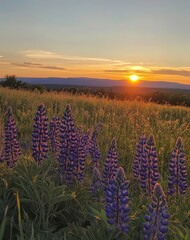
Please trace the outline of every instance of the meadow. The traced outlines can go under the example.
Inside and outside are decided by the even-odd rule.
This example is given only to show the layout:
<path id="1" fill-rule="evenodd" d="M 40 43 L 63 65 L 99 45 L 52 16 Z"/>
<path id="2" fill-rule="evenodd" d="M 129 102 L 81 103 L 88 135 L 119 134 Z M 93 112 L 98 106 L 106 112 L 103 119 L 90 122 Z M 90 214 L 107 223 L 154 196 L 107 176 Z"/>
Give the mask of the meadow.
<path id="1" fill-rule="evenodd" d="M 15 90 L 0 88 L 0 125 L 1 139 L 0 147 L 2 152 L 4 147 L 4 131 L 5 113 L 8 106 L 12 107 L 15 121 L 18 131 L 18 137 L 22 153 L 16 165 L 9 169 L 3 161 L 0 166 L 0 239 L 21 239 L 40 240 L 51 239 L 55 240 L 62 239 L 68 240 L 123 239 L 142 240 L 144 216 L 148 205 L 151 201 L 151 197 L 144 194 L 133 175 L 133 163 L 139 136 L 144 134 L 148 137 L 152 133 L 154 136 L 158 158 L 158 164 L 160 176 L 159 181 L 165 193 L 167 192 L 168 176 L 168 163 L 177 138 L 181 137 L 183 142 L 187 161 L 188 184 L 190 180 L 190 143 L 190 109 L 186 107 L 159 105 L 151 102 L 145 103 L 141 100 L 127 101 L 122 101 L 83 95 L 73 95 L 68 93 L 48 92 L 41 93 L 37 90 L 33 91 Z M 54 153 L 50 151 L 47 158 L 38 166 L 32 156 L 31 138 L 35 116 L 38 107 L 42 102 L 45 107 L 49 121 L 55 116 L 62 118 L 68 103 L 71 107 L 75 125 L 83 131 L 88 131 L 92 134 L 94 128 L 101 122 L 101 127 L 98 133 L 97 140 L 101 155 L 99 170 L 102 176 L 104 163 L 113 137 L 117 139 L 117 148 L 119 159 L 119 166 L 123 167 L 129 184 L 130 230 L 128 234 L 118 233 L 111 231 L 107 222 L 105 207 L 104 191 L 102 190 L 98 199 L 94 198 L 90 191 L 90 187 L 92 175 L 92 165 L 90 156 L 88 155 L 86 161 L 85 180 L 72 186 L 67 186 L 64 181 L 60 181 L 57 171 L 58 165 Z M 166 196 L 170 216 L 169 221 L 169 231 L 166 239 L 190 240 L 190 194 L 188 186 L 187 193 L 179 196 Z"/>

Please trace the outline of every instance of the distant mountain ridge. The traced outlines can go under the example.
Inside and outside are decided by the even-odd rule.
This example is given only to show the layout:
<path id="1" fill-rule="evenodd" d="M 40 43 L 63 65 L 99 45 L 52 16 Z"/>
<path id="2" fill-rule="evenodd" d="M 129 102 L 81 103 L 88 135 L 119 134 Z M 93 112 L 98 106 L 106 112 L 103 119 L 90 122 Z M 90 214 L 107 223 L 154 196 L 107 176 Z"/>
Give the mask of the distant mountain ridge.
<path id="1" fill-rule="evenodd" d="M 18 77 L 18 79 L 22 81 L 30 84 L 45 85 L 60 85 L 75 86 L 104 87 L 108 87 L 125 86 L 123 87 L 131 86 L 135 86 L 143 88 L 162 88 L 183 89 L 190 89 L 190 85 L 183 84 L 174 82 L 158 81 L 147 81 L 141 80 L 137 83 L 132 83 L 128 80 L 113 80 L 109 79 L 91 78 L 82 77 L 70 78 L 58 78 L 56 77 L 40 78 Z"/>

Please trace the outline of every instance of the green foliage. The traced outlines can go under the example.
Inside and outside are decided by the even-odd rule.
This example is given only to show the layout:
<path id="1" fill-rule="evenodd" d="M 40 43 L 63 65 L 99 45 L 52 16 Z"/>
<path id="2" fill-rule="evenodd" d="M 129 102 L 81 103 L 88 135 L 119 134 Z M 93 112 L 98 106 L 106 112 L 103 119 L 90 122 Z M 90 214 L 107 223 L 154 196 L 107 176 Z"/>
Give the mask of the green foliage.
<path id="1" fill-rule="evenodd" d="M 4 216 L 1 223 L 0 228 L 0 240 L 3 240 L 3 235 L 4 237 L 5 228 L 7 219 L 7 215 L 6 217 L 8 209 L 8 205 L 5 209 Z"/>
<path id="2" fill-rule="evenodd" d="M 190 229 L 182 226 L 179 226 L 175 227 L 177 226 L 172 226 L 171 229 L 171 233 L 172 231 L 174 238 L 172 239 L 177 240 L 189 240 L 190 238 Z"/>
<path id="3" fill-rule="evenodd" d="M 77 225 L 70 225 L 68 226 L 70 227 L 66 228 L 65 239 L 72 240 L 106 240 L 113 240 L 118 239 L 122 240 L 127 239 L 124 235 L 113 232 L 110 232 L 105 223 L 99 220 L 95 220 L 92 225 L 86 227 L 82 227 Z"/>
<path id="4" fill-rule="evenodd" d="M 63 203 L 72 199 L 72 195 L 66 192 L 66 186 L 62 185 L 58 186 L 58 175 L 55 170 L 56 165 L 49 161 L 47 161 L 39 168 L 36 163 L 32 162 L 27 163 L 23 162 L 16 167 L 15 172 L 17 175 L 16 183 L 16 187 L 20 192 L 20 200 L 22 205 L 22 209 L 29 215 L 31 220 L 32 218 L 35 225 L 36 222 L 41 230 L 48 231 L 53 230 L 54 226 L 51 225 L 51 222 L 59 215 L 63 215 L 64 209 L 67 206 Z M 59 204 L 61 204 L 61 210 Z"/>

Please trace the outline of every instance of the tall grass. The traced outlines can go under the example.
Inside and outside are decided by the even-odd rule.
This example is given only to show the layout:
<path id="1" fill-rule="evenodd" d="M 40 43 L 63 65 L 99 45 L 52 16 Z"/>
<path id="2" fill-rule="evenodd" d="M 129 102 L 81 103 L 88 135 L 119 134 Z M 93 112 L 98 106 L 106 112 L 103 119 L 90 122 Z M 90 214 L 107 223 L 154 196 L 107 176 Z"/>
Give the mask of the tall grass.
<path id="1" fill-rule="evenodd" d="M 135 145 L 138 139 L 138 135 L 144 133 L 147 135 L 154 134 L 155 138 L 156 146 L 158 150 L 159 165 L 161 168 L 161 172 L 164 173 L 163 169 L 169 158 L 171 149 L 173 148 L 177 137 L 182 137 L 188 159 L 190 156 L 190 146 L 189 142 L 190 134 L 190 109 L 185 107 L 174 107 L 167 105 L 160 105 L 152 103 L 144 103 L 141 101 L 118 101 L 98 98 L 90 96 L 81 96 L 62 93 L 52 92 L 40 94 L 39 92 L 16 91 L 3 88 L 0 88 L 0 122 L 2 125 L 4 118 L 4 114 L 8 105 L 11 105 L 13 109 L 19 131 L 20 139 L 27 139 L 32 130 L 33 120 L 38 105 L 43 102 L 45 105 L 49 119 L 56 115 L 62 117 L 65 108 L 68 103 L 71 105 L 75 121 L 78 126 L 82 126 L 86 129 L 90 129 L 100 122 L 103 124 L 102 133 L 100 134 L 99 141 L 100 146 L 104 159 L 109 145 L 104 143 L 111 141 L 112 137 L 116 137 L 118 144 L 118 148 L 120 160 L 130 174 L 133 161 Z"/>

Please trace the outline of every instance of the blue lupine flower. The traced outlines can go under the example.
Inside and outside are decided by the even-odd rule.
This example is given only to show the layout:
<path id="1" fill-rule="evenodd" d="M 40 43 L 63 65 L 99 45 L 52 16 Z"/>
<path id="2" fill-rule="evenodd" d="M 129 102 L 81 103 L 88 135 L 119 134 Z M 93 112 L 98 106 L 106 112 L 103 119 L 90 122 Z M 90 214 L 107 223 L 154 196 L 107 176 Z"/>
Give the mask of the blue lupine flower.
<path id="1" fill-rule="evenodd" d="M 5 139 L 4 156 L 4 160 L 5 160 L 8 167 L 13 167 L 17 161 L 21 153 L 19 144 L 17 138 L 17 130 L 15 122 L 13 115 L 12 108 L 9 106 L 6 113 L 5 128 Z"/>
<path id="2" fill-rule="evenodd" d="M 100 194 L 102 186 L 102 182 L 100 173 L 97 167 L 94 167 L 93 170 L 92 178 L 91 187 L 91 192 L 93 196 L 94 197 L 98 198 Z"/>
<path id="3" fill-rule="evenodd" d="M 166 234 L 168 230 L 168 217 L 169 219 L 168 208 L 166 202 L 165 196 L 161 187 L 160 184 L 156 183 L 154 187 L 154 189 L 152 199 L 152 203 L 149 205 L 146 216 L 144 217 L 146 222 L 143 225 L 143 240 L 155 240 L 153 239 L 160 240 L 165 240 L 166 238 Z"/>
<path id="4" fill-rule="evenodd" d="M 187 185 L 187 179 L 186 160 L 186 156 L 184 152 L 182 140 L 181 138 L 178 138 L 176 142 L 176 144 L 172 152 L 169 164 L 169 173 L 168 192 L 170 194 L 174 194 L 177 196 L 180 194 L 184 194 L 186 193 Z"/>
<path id="5" fill-rule="evenodd" d="M 101 155 L 97 141 L 97 139 L 98 133 L 102 125 L 100 124 L 98 124 L 95 128 L 92 134 L 91 138 L 89 142 L 89 151 L 92 161 L 93 165 L 97 167 L 99 166 L 99 163 L 101 159 Z"/>
<path id="6" fill-rule="evenodd" d="M 129 229 L 129 212 L 130 210 L 128 204 L 129 199 L 128 192 L 128 183 L 125 179 L 125 174 L 123 168 L 120 167 L 117 172 L 115 179 L 111 180 L 105 189 L 106 201 L 106 215 L 108 219 L 107 222 L 117 231 L 121 231 L 124 233 L 128 233 Z"/>
<path id="7" fill-rule="evenodd" d="M 78 132 L 78 142 L 77 151 L 78 149 L 77 156 L 77 161 L 75 165 L 76 169 L 76 179 L 80 181 L 80 182 L 84 180 L 85 164 L 88 152 L 88 140 L 89 140 L 88 136 L 89 136 L 87 132 L 86 133 L 82 133 Z"/>
<path id="8" fill-rule="evenodd" d="M 147 141 L 146 136 L 144 135 L 139 137 L 139 141 L 137 145 L 136 146 L 136 150 L 134 162 L 133 167 L 133 174 L 136 180 L 140 181 L 141 166 L 142 164 L 143 158 L 145 158 L 145 149 Z"/>
<path id="9" fill-rule="evenodd" d="M 59 140 L 60 134 L 60 127 L 61 121 L 59 117 L 54 117 L 50 122 L 50 128 L 49 135 L 51 143 L 52 152 L 56 154 L 57 155 L 59 154 L 60 146 L 60 138 Z"/>
<path id="10" fill-rule="evenodd" d="M 118 156 L 116 143 L 116 139 L 114 137 L 111 142 L 110 148 L 107 155 L 104 165 L 103 178 L 104 176 L 104 184 L 107 185 L 110 181 L 110 180 L 114 179 L 118 170 L 119 165 L 118 160 Z"/>
<path id="11" fill-rule="evenodd" d="M 64 178 L 68 184 L 73 184 L 74 181 L 76 176 L 76 166 L 78 155 L 78 137 L 77 132 L 74 125 L 74 122 L 70 105 L 67 105 L 66 109 L 62 118 L 61 124 L 60 127 L 60 144 L 59 165 L 59 169 L 61 174 Z"/>
<path id="12" fill-rule="evenodd" d="M 47 157 L 48 147 L 48 119 L 47 117 L 45 108 L 43 104 L 42 104 L 40 105 L 39 106 L 36 115 L 34 118 L 33 132 L 32 135 L 32 151 L 33 151 L 32 155 L 35 160 L 36 160 L 37 164 L 40 164 L 42 160 L 43 160 Z"/>
<path id="13" fill-rule="evenodd" d="M 153 135 L 150 135 L 147 144 L 145 148 L 145 153 L 143 156 L 141 168 L 140 177 L 141 187 L 147 191 L 150 195 L 153 192 L 154 186 L 156 183 L 159 177 L 158 168 L 158 160 L 155 146 L 154 139 Z"/>

